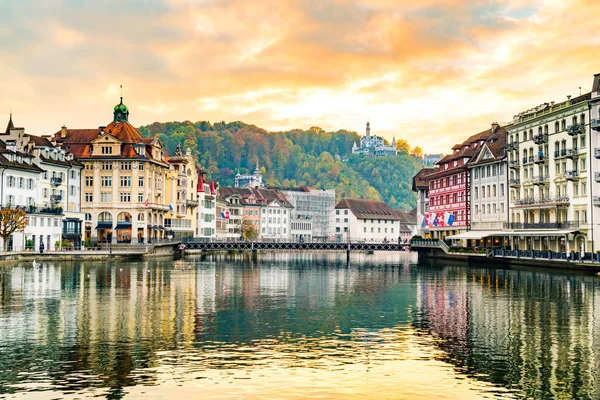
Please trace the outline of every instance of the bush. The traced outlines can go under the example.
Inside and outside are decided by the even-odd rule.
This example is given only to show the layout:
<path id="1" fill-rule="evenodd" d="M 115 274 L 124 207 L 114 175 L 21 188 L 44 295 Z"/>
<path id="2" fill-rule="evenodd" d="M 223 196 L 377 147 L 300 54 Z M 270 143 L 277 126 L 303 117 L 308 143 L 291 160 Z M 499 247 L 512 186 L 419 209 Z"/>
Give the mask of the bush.
<path id="1" fill-rule="evenodd" d="M 27 239 L 26 241 L 25 248 L 28 249 L 34 249 L 34 241 L 30 239 Z"/>
<path id="2" fill-rule="evenodd" d="M 423 240 L 422 236 L 418 235 L 415 235 L 411 237 L 410 242 L 419 240 Z"/>

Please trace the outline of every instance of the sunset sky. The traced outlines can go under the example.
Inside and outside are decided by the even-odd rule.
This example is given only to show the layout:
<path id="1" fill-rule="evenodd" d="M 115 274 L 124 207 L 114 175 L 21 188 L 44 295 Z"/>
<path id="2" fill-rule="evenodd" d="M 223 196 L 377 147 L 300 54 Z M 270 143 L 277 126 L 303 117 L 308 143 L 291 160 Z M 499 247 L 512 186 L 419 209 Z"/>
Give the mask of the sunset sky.
<path id="1" fill-rule="evenodd" d="M 586 0 L 523 1 L 399 0 L 113 0 L 0 0 L 0 119 L 3 128 L 12 110 L 16 126 L 24 126 L 27 132 L 39 135 L 57 132 L 62 124 L 70 128 L 94 128 L 112 120 L 112 108 L 119 100 L 119 84 L 123 84 L 124 102 L 131 108 L 130 121 L 133 125 L 180 120 L 243 121 L 272 131 L 319 126 L 327 130 L 348 129 L 362 133 L 369 118 L 373 134 L 405 139 L 429 152 L 448 152 L 451 145 L 487 128 L 493 121 L 506 122 L 519 112 L 544 102 L 565 100 L 568 95 L 590 92 L 593 74 L 600 72 L 600 1 Z"/>

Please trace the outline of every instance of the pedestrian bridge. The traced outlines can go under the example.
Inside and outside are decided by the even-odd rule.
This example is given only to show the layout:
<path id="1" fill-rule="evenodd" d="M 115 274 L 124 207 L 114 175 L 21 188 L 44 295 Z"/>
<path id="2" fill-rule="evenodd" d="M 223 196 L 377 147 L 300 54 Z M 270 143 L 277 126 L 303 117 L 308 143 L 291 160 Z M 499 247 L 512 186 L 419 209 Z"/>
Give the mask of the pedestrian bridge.
<path id="1" fill-rule="evenodd" d="M 255 251 L 259 250 L 278 251 L 369 251 L 410 251 L 410 244 L 386 243 L 354 242 L 274 242 L 224 241 L 205 241 L 192 239 L 181 242 L 185 250 L 203 250 L 208 251 L 231 250 L 240 250 Z"/>

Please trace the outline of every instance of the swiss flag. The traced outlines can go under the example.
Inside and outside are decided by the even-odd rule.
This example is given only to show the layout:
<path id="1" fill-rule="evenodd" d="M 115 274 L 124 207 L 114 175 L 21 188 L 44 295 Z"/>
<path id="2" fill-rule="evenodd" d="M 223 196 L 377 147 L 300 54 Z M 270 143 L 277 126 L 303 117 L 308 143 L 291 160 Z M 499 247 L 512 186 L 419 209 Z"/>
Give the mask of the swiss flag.
<path id="1" fill-rule="evenodd" d="M 444 213 L 440 212 L 436 214 L 436 221 L 435 225 L 438 226 L 445 226 L 444 215 Z"/>
<path id="2" fill-rule="evenodd" d="M 148 207 L 149 206 L 149 202 L 147 198 L 144 202 L 144 206 Z"/>

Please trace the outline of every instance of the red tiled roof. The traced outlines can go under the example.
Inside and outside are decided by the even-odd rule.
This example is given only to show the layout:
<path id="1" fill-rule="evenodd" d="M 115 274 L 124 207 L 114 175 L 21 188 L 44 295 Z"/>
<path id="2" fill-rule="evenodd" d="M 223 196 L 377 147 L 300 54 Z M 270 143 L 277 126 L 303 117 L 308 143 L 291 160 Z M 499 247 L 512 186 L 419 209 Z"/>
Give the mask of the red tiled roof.
<path id="1" fill-rule="evenodd" d="M 422 168 L 413 178 L 413 186 L 412 190 L 416 192 L 419 189 L 427 189 L 429 185 L 427 178 L 430 175 L 436 172 L 437 172 L 437 170 L 432 168 Z"/>
<path id="2" fill-rule="evenodd" d="M 350 209 L 355 216 L 360 219 L 376 219 L 395 220 L 399 220 L 399 218 L 396 214 L 385 202 L 376 200 L 350 199 L 343 199 L 335 205 L 335 209 Z"/>

